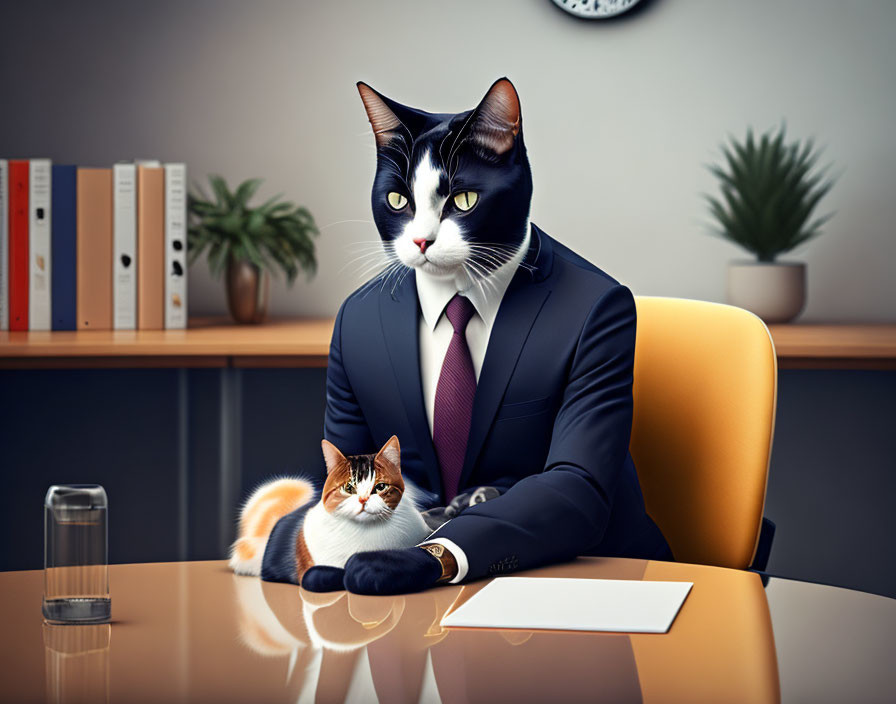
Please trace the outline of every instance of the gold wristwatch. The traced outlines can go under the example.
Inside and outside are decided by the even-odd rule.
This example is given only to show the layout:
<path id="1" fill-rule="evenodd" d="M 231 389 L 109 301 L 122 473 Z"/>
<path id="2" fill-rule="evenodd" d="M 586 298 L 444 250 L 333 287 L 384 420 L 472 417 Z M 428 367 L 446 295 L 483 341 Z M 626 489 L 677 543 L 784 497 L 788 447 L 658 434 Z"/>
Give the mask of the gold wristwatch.
<path id="1" fill-rule="evenodd" d="M 431 554 L 440 562 L 442 569 L 442 573 L 436 582 L 439 583 L 449 581 L 457 575 L 458 567 L 456 560 L 450 551 L 444 545 L 437 543 L 428 543 L 417 546 Z"/>

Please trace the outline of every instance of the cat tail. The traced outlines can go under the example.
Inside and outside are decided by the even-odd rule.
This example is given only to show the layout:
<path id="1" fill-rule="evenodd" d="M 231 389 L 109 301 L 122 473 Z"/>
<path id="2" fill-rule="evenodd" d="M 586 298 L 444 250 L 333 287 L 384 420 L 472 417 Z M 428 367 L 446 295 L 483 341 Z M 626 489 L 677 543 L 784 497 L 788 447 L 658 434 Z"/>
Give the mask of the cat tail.
<path id="1" fill-rule="evenodd" d="M 229 566 L 236 574 L 260 576 L 265 548 L 269 537 L 275 525 L 280 518 L 309 502 L 314 496 L 314 487 L 310 482 L 299 478 L 281 478 L 264 483 L 252 493 L 241 509 L 239 520 L 238 537 L 231 547 Z"/>

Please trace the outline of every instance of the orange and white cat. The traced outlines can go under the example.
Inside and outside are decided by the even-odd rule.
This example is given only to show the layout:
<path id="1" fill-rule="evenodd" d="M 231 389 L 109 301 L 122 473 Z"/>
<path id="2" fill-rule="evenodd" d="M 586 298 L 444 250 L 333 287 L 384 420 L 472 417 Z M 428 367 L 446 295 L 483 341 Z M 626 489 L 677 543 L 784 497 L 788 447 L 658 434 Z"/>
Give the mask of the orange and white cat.
<path id="1" fill-rule="evenodd" d="M 291 582 L 301 583 L 302 576 L 311 566 L 324 565 L 342 568 L 348 558 L 356 552 L 412 547 L 432 533 L 415 504 L 413 487 L 403 480 L 400 468 L 400 444 L 394 434 L 376 454 L 344 456 L 336 446 L 326 440 L 321 441 L 328 474 L 316 505 L 295 514 L 295 527 L 287 541 L 267 544 L 278 520 L 311 502 L 316 494 L 313 483 L 301 478 L 281 478 L 266 483 L 253 492 L 241 510 L 238 537 L 231 547 L 230 567 L 238 574 L 262 576 L 263 564 L 289 565 L 286 570 Z M 265 556 L 266 549 L 284 553 Z"/>

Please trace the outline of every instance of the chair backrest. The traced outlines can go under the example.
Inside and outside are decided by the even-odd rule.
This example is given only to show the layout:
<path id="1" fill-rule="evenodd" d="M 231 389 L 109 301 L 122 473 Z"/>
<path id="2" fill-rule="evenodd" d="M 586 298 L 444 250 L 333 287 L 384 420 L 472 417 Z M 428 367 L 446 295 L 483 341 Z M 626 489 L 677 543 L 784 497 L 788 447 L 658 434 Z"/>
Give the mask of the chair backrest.
<path id="1" fill-rule="evenodd" d="M 636 296 L 637 330 L 634 372 L 634 415 L 630 447 L 645 498 L 647 511 L 665 534 L 677 561 L 745 569 L 751 564 L 757 544 L 763 512 L 776 409 L 777 365 L 773 341 L 763 321 L 751 312 L 733 306 L 689 299 Z"/>

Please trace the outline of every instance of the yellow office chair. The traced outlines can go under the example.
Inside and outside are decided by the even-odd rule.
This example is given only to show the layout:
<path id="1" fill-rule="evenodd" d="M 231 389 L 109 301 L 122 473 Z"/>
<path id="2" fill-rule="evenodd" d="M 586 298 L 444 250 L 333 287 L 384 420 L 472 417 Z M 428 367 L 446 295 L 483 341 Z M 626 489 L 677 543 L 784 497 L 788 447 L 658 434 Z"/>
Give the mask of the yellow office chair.
<path id="1" fill-rule="evenodd" d="M 638 321 L 634 370 L 634 416 L 630 447 L 649 513 L 666 537 L 677 561 L 744 569 L 751 566 L 764 571 L 774 527 L 768 520 L 763 527 L 763 512 L 776 409 L 777 364 L 773 341 L 763 321 L 751 312 L 733 306 L 688 299 L 636 296 Z"/>

